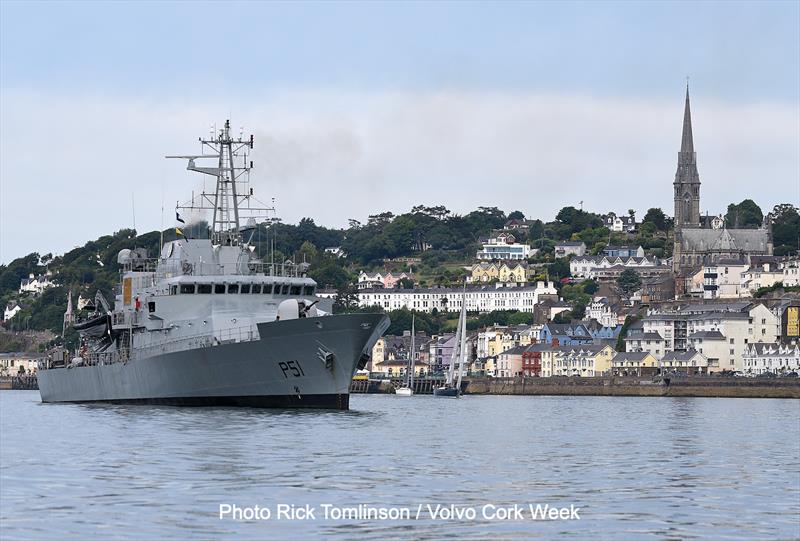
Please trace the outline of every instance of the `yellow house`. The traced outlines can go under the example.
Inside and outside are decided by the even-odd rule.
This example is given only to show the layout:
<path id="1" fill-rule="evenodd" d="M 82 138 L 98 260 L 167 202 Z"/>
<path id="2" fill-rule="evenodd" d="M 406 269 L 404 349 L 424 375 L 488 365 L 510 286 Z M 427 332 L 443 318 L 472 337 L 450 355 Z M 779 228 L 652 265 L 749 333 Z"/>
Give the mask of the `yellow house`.
<path id="1" fill-rule="evenodd" d="M 401 377 L 406 374 L 409 360 L 397 358 L 395 359 L 385 360 L 378 364 L 373 364 L 373 372 L 377 372 L 388 378 L 395 377 Z M 414 371 L 416 377 L 428 372 L 428 365 L 417 359 L 414 364 Z"/>
<path id="2" fill-rule="evenodd" d="M 385 340 L 383 336 L 378 339 L 378 340 L 373 347 L 371 359 L 367 368 L 370 372 L 375 371 L 377 366 L 384 361 L 385 357 Z"/>
<path id="3" fill-rule="evenodd" d="M 471 282 L 490 282 L 499 278 L 499 269 L 497 264 L 493 263 L 484 263 L 478 263 L 472 266 L 471 273 Z"/>
<path id="4" fill-rule="evenodd" d="M 511 263 L 513 264 L 502 263 L 498 271 L 498 278 L 500 282 L 509 283 L 525 283 L 527 280 L 527 269 L 520 263 Z"/>
<path id="5" fill-rule="evenodd" d="M 554 348 L 551 360 L 551 375 L 572 376 L 593 377 L 611 373 L 612 367 L 612 362 L 615 352 L 609 345 L 578 345 L 574 346 L 561 346 Z"/>
<path id="6" fill-rule="evenodd" d="M 644 351 L 638 352 L 619 352 L 615 354 L 612 360 L 612 366 L 614 375 L 641 375 L 644 373 L 655 373 L 659 365 L 657 358 L 649 352 Z"/>

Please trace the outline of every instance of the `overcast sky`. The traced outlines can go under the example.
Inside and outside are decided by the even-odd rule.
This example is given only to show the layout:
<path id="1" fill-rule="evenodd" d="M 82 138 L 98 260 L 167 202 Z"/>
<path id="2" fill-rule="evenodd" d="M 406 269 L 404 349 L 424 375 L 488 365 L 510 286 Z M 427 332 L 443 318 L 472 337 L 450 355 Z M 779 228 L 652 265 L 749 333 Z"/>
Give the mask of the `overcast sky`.
<path id="1" fill-rule="evenodd" d="M 701 211 L 720 214 L 729 203 L 752 197 L 766 211 L 778 202 L 800 203 L 800 2 L 542 3 L 324 3 L 2 2 L 0 9 L 0 263 L 34 251 L 59 253 L 134 223 L 140 232 L 159 229 L 165 200 L 165 226 L 172 226 L 173 206 L 201 188 L 203 179 L 163 155 L 197 152 L 197 138 L 230 117 L 234 126 L 255 134 L 253 189 L 264 202 L 274 197 L 279 216 L 289 223 L 310 216 L 319 224 L 337 227 L 385 210 L 401 213 L 418 204 L 443 204 L 458 214 L 489 205 L 550 221 L 562 206 L 572 205 L 599 212 L 660 207 L 672 215 L 672 186 L 680 140 L 686 75 L 690 76 L 695 144 L 702 184 Z"/>

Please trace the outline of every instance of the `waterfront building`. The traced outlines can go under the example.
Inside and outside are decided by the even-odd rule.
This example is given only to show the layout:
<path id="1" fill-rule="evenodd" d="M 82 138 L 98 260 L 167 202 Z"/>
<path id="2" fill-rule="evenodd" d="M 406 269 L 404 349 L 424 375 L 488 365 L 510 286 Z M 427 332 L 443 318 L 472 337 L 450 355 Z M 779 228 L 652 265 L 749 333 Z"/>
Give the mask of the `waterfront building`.
<path id="1" fill-rule="evenodd" d="M 359 273 L 357 285 L 358 289 L 372 289 L 379 288 L 392 289 L 396 288 L 399 282 L 404 279 L 408 279 L 413 281 L 413 275 L 405 272 L 394 274 L 390 272 L 384 274 L 379 272 L 373 273 L 369 273 L 362 271 Z"/>
<path id="2" fill-rule="evenodd" d="M 708 369 L 708 359 L 701 353 L 693 349 L 689 349 L 685 351 L 671 351 L 666 353 L 659 361 L 660 368 L 663 374 L 677 373 L 684 374 L 696 374 L 707 373 Z"/>
<path id="3" fill-rule="evenodd" d="M 14 376 L 22 374 L 26 374 L 30 375 L 36 373 L 37 369 L 38 360 L 34 357 L 25 353 L 16 352 L 10 353 L 0 353 L 0 376 Z"/>
<path id="4" fill-rule="evenodd" d="M 523 260 L 528 258 L 531 254 L 531 249 L 527 244 L 517 243 L 513 234 L 505 231 L 492 235 L 483 242 L 482 249 L 476 253 L 477 260 Z"/>
<path id="5" fill-rule="evenodd" d="M 587 247 L 583 241 L 561 241 L 556 244 L 554 254 L 556 258 L 562 258 L 572 256 L 583 256 L 586 252 Z"/>
<path id="6" fill-rule="evenodd" d="M 792 372 L 800 372 L 800 348 L 797 344 L 789 345 L 783 345 L 776 343 L 756 343 L 754 344 L 749 344 L 745 350 L 744 355 L 743 371 L 748 374 L 753 375 L 758 375 L 766 372 L 780 374 Z"/>
<path id="7" fill-rule="evenodd" d="M 359 307 L 378 306 L 385 310 L 407 309 L 430 313 L 434 310 L 452 312 L 460 311 L 462 299 L 462 287 L 446 288 L 384 289 L 367 289 L 358 291 Z M 540 281 L 533 285 L 519 286 L 500 284 L 480 286 L 467 286 L 465 295 L 468 312 L 490 312 L 496 310 L 514 310 L 532 313 L 541 295 L 557 295 L 557 291 L 552 281 L 546 282 Z"/>
<path id="8" fill-rule="evenodd" d="M 768 218 L 762 227 L 757 229 L 736 229 L 736 224 L 725 224 L 721 229 L 715 229 L 707 216 L 702 219 L 700 213 L 700 181 L 693 141 L 688 85 L 687 84 L 682 135 L 677 168 L 673 185 L 674 191 L 674 231 L 673 270 L 678 277 L 676 281 L 676 295 L 684 295 L 687 290 L 686 279 L 693 275 L 697 268 L 717 263 L 722 260 L 731 259 L 743 260 L 749 263 L 750 257 L 760 255 L 772 255 L 773 248 Z"/>
<path id="9" fill-rule="evenodd" d="M 497 356 L 496 365 L 496 377 L 515 377 L 523 375 L 523 354 L 527 346 L 516 346 L 502 352 Z"/>
<path id="10" fill-rule="evenodd" d="M 631 351 L 629 352 L 617 352 L 612 359 L 612 371 L 614 375 L 621 376 L 627 376 L 634 375 L 638 376 L 655 374 L 657 372 L 659 365 L 658 359 L 652 354 L 646 351 Z"/>
<path id="11" fill-rule="evenodd" d="M 584 344 L 586 345 L 563 346 L 553 347 L 550 360 L 552 376 L 573 376 L 590 377 L 599 376 L 610 373 L 612 368 L 612 361 L 615 352 L 611 346 L 606 345 Z"/>

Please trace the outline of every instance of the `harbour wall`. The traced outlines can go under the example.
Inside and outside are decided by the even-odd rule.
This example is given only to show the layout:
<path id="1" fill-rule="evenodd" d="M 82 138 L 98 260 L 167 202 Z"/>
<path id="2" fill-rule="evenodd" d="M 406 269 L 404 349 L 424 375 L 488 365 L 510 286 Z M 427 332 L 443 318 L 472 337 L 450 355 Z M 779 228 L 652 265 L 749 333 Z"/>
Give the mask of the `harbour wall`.
<path id="1" fill-rule="evenodd" d="M 668 378 L 662 380 L 642 377 L 602 377 L 502 378 L 469 378 L 464 381 L 464 394 L 479 395 L 521 395 L 578 396 L 666 396 L 752 398 L 791 398 L 800 399 L 800 378 L 744 378 L 705 376 Z M 351 393 L 392 394 L 395 388 L 403 384 L 401 380 L 356 380 L 351 388 Z M 421 378 L 414 381 L 416 394 L 432 394 L 433 387 L 442 383 L 439 379 L 431 380 Z"/>

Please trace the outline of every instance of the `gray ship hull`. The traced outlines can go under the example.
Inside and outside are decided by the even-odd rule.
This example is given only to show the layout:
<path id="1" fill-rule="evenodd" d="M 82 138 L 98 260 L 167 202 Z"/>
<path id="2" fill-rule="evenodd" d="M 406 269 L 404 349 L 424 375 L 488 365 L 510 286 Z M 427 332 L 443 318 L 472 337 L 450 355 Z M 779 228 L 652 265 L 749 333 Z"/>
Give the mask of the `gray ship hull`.
<path id="1" fill-rule="evenodd" d="M 374 344 L 388 326 L 388 318 L 381 314 L 351 314 L 314 318 L 307 318 L 258 324 L 260 340 L 225 344 L 152 356 L 123 363 L 42 370 L 37 373 L 42 402 L 102 402 L 156 404 L 190 406 L 234 406 L 349 409 L 349 386 L 363 354 L 369 355 Z"/>

